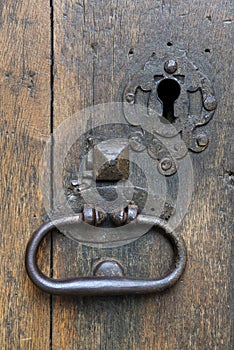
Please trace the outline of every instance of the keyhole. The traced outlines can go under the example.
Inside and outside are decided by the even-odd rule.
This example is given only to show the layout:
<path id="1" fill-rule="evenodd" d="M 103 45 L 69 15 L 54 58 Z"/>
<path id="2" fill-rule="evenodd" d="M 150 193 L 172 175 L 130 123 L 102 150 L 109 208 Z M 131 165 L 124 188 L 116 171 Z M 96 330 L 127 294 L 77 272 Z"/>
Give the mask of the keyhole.
<path id="1" fill-rule="evenodd" d="M 175 121 L 174 110 L 174 104 L 175 100 L 179 97 L 181 88 L 179 84 L 176 80 L 172 79 L 164 79 L 159 83 L 157 91 L 159 99 L 160 99 L 163 105 L 163 117 L 167 119 L 168 121 L 172 123 Z"/>

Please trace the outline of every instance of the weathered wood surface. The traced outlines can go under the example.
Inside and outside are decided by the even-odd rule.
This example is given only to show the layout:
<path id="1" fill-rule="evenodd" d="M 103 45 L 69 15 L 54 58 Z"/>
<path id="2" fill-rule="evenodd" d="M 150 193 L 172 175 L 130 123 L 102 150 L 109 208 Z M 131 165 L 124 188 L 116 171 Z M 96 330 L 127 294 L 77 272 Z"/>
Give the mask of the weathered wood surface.
<path id="1" fill-rule="evenodd" d="M 140 56 L 148 57 L 153 51 L 160 52 L 173 50 L 175 46 L 187 51 L 189 57 L 212 79 L 219 103 L 219 107 L 214 120 L 210 125 L 213 134 L 209 149 L 202 154 L 193 155 L 195 178 L 195 194 L 187 216 L 180 228 L 188 248 L 188 266 L 182 282 L 165 294 L 144 297 L 104 298 L 89 298 L 66 300 L 56 297 L 53 306 L 53 349 L 67 348 L 71 349 L 198 349 L 230 349 L 230 269 L 231 207 L 230 200 L 232 188 L 224 181 L 224 173 L 234 169 L 230 152 L 231 139 L 229 109 L 233 99 L 229 93 L 231 44 L 230 3 L 215 1 L 209 8 L 205 2 L 181 2 L 141 1 L 137 2 L 107 1 L 75 3 L 72 1 L 54 2 L 55 38 L 54 123 L 57 127 L 62 121 L 76 111 L 92 104 L 121 100 L 122 87 L 126 80 L 126 72 Z M 77 245 L 62 237 L 54 239 L 54 272 L 56 276 L 90 274 L 89 267 L 97 257 L 110 256 L 120 257 L 129 266 L 133 265 L 135 274 L 140 274 L 150 266 L 150 275 L 160 275 L 157 260 L 163 262 L 166 270 L 169 250 L 164 241 L 152 236 L 148 243 L 145 238 L 129 246 L 118 250 L 103 252 Z"/>
<path id="2" fill-rule="evenodd" d="M 24 259 L 26 244 L 32 232 L 42 221 L 43 208 L 38 183 L 38 165 L 44 145 L 44 139 L 50 135 L 50 11 L 49 2 L 45 1 L 43 5 L 36 1 L 2 1 L 0 8 L 0 40 L 1 44 L 0 65 L 0 84 L 1 88 L 0 99 L 0 135 L 1 173 L 0 177 L 1 187 L 1 244 L 0 283 L 1 287 L 0 304 L 0 348 L 4 350 L 17 349 L 48 349 L 50 342 L 50 297 L 39 292 L 30 282 L 26 275 L 24 264 Z M 49 274 L 49 261 L 48 252 L 44 245 L 39 257 L 41 264 Z"/>
<path id="3" fill-rule="evenodd" d="M 214 119 L 209 125 L 212 135 L 208 149 L 200 154 L 192 154 L 195 179 L 195 191 L 189 211 L 178 229 L 184 237 L 188 251 L 188 264 L 182 280 L 171 290 L 161 295 L 97 298 L 67 298 L 53 297 L 50 314 L 48 297 L 36 290 L 26 278 L 23 263 L 23 255 L 26 242 L 31 232 L 42 220 L 42 208 L 38 184 L 38 162 L 43 145 L 40 139 L 49 132 L 50 112 L 49 42 L 50 28 L 48 4 L 24 3 L 14 9 L 18 22 L 12 21 L 12 5 L 17 3 L 13 0 L 3 7 L 1 34 L 2 46 L 1 103 L 2 118 L 1 123 L 3 155 L 2 177 L 3 199 L 1 274 L 3 289 L 1 304 L 1 314 L 3 321 L 1 340 L 2 349 L 48 349 L 51 340 L 51 349 L 147 349 L 208 349 L 231 350 L 231 244 L 233 213 L 233 180 L 234 162 L 232 141 L 233 125 L 231 117 L 233 102 L 231 91 L 231 60 L 232 56 L 231 31 L 232 23 L 231 2 L 215 0 L 209 7 L 206 2 L 150 1 L 53 1 L 53 48 L 54 56 L 53 97 L 54 127 L 81 109 L 94 104 L 121 100 L 122 89 L 126 81 L 126 71 L 139 62 L 139 57 L 181 49 L 186 50 L 189 58 L 211 79 L 218 101 L 218 107 Z M 140 275 L 160 276 L 167 270 L 172 251 L 167 242 L 159 236 L 152 233 L 125 247 L 104 251 L 78 245 L 61 236 L 55 235 L 53 239 L 53 272 L 55 277 L 87 275 L 92 262 L 102 256 L 117 256 L 128 266 L 127 271 Z M 28 70 L 37 72 L 35 89 L 24 85 L 23 72 Z M 49 269 L 49 259 L 44 257 L 42 263 Z M 29 27 L 23 26 L 26 16 L 31 23 Z M 14 127 L 15 134 L 10 134 Z"/>

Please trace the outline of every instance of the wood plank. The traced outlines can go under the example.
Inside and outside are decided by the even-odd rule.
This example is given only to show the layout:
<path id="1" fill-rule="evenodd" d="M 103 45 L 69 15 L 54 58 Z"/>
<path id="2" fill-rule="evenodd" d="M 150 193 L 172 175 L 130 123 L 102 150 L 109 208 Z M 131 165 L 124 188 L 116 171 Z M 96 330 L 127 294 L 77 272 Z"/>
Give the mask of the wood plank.
<path id="1" fill-rule="evenodd" d="M 1 185 L 1 247 L 0 280 L 1 287 L 0 304 L 0 316 L 1 320 L 0 335 L 0 349 L 49 349 L 50 339 L 50 298 L 36 289 L 27 277 L 24 265 L 24 256 L 27 242 L 32 233 L 42 221 L 43 207 L 38 180 L 39 172 L 39 162 L 44 146 L 44 142 L 50 135 L 50 10 L 49 1 L 39 2 L 34 0 L 30 1 L 1 1 L 0 12 L 0 41 L 1 45 L 0 66 L 0 84 L 1 88 L 0 101 L 0 119 L 1 175 L 0 179 Z M 42 268 L 48 273 L 50 268 L 48 252 L 44 244 L 39 255 L 39 262 Z"/>
<path id="2" fill-rule="evenodd" d="M 62 3 L 58 0 L 54 2 L 55 57 L 54 98 L 55 126 L 80 109 L 99 103 L 115 101 L 120 101 L 128 70 L 141 64 L 140 57 L 148 57 L 154 52 L 158 55 L 176 50 L 185 50 L 190 58 L 212 80 L 218 101 L 218 109 L 213 120 L 209 125 L 212 135 L 209 147 L 203 154 L 191 154 L 194 163 L 195 188 L 192 203 L 185 219 L 178 229 L 185 239 L 188 251 L 188 264 L 182 280 L 172 289 L 161 295 L 98 298 L 66 298 L 54 297 L 53 310 L 53 349 L 162 349 L 202 349 L 205 343 L 206 349 L 229 349 L 231 345 L 231 325 L 230 302 L 231 221 L 232 217 L 231 192 L 233 188 L 230 178 L 233 173 L 233 158 L 230 153 L 232 132 L 231 113 L 232 98 L 230 92 L 231 34 L 230 26 L 231 6 L 229 2 L 212 1 L 212 7 L 208 7 L 207 3 L 190 1 L 185 4 L 179 1 L 138 1 L 134 2 L 118 1 L 93 1 L 75 2 L 67 0 Z M 105 251 L 84 247 L 57 235 L 54 239 L 54 276 L 59 277 L 90 274 L 92 262 L 103 256 L 113 256 L 121 259 L 128 266 L 128 271 L 136 275 L 149 270 L 151 276 L 164 274 L 172 251 L 160 236 L 149 235 L 130 245 Z"/>

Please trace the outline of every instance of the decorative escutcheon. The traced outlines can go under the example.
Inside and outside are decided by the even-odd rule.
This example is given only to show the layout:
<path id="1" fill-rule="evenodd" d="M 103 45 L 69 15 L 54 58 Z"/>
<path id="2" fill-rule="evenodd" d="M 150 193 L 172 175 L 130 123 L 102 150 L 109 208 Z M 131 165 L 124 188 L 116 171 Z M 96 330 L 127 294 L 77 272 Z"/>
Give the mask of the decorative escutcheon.
<path id="1" fill-rule="evenodd" d="M 185 55 L 178 57 L 158 57 L 154 54 L 142 65 L 142 69 L 130 75 L 125 85 L 121 103 L 97 106 L 75 119 L 68 122 L 54 136 L 54 173 L 57 177 L 54 194 L 56 206 L 50 216 L 51 220 L 43 224 L 33 235 L 28 244 L 25 257 L 27 273 L 34 284 L 47 293 L 65 295 L 104 295 L 160 292 L 174 285 L 182 275 L 186 264 L 186 248 L 182 237 L 175 230 L 185 215 L 191 197 L 192 165 L 188 150 L 195 152 L 205 151 L 209 141 L 207 132 L 202 129 L 211 120 L 217 105 L 210 81 Z M 56 228 L 70 238 L 90 246 L 108 248 L 130 243 L 148 232 L 150 228 L 160 228 L 173 247 L 174 255 L 174 262 L 168 274 L 160 279 L 126 277 L 124 268 L 119 261 L 109 258 L 103 259 L 94 267 L 93 276 L 64 279 L 54 279 L 43 274 L 37 264 L 37 252 L 42 239 Z M 88 127 L 79 135 L 73 126 L 86 118 L 88 114 L 92 115 L 92 127 Z M 49 147 L 44 153 L 41 163 L 46 165 L 51 153 Z M 170 191 L 173 182 L 178 191 L 176 198 Z M 109 122 L 102 124 L 99 120 L 100 115 Z M 41 183 L 46 184 L 43 171 L 41 172 Z M 44 197 L 47 198 L 48 188 L 44 188 Z M 79 158 L 76 151 L 80 152 Z"/>
<path id="2" fill-rule="evenodd" d="M 201 152 L 207 147 L 209 140 L 208 135 L 202 130 L 202 126 L 206 125 L 211 119 L 217 106 L 216 98 L 210 81 L 187 57 L 185 52 L 181 57 L 171 57 L 167 55 L 159 57 L 153 53 L 142 69 L 131 75 L 129 81 L 124 90 L 123 101 L 126 102 L 123 106 L 125 116 L 128 122 L 132 125 L 144 127 L 146 123 L 149 125 L 162 135 L 170 137 L 180 133 L 183 140 L 189 149 L 195 152 Z M 135 112 L 135 108 L 138 103 L 145 106 L 142 110 L 142 114 Z M 173 124 L 174 128 L 169 128 L 168 123 Z M 165 118 L 160 124 L 160 116 Z M 169 121 L 166 125 L 164 121 Z"/>

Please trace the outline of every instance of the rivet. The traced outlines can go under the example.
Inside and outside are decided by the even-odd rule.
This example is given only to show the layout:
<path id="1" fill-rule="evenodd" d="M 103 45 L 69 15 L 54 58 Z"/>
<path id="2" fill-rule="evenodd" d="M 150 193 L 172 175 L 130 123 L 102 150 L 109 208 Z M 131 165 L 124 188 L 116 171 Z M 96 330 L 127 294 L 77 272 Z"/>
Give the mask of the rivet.
<path id="1" fill-rule="evenodd" d="M 145 150 L 146 146 L 144 144 L 144 138 L 142 134 L 137 132 L 136 132 L 132 134 L 129 139 L 129 143 L 131 147 L 134 151 L 140 152 L 144 150 Z"/>
<path id="2" fill-rule="evenodd" d="M 198 146 L 203 147 L 207 146 L 207 145 L 209 141 L 209 140 L 206 134 L 205 133 L 201 133 L 199 134 L 198 134 L 196 139 Z"/>
<path id="3" fill-rule="evenodd" d="M 80 185 L 81 184 L 79 180 L 77 179 L 72 179 L 71 182 L 72 186 L 74 186 L 75 187 Z"/>
<path id="4" fill-rule="evenodd" d="M 170 59 L 166 61 L 164 65 L 164 69 L 167 73 L 171 74 L 175 73 L 178 68 L 178 65 L 176 61 L 172 59 Z"/>
<path id="5" fill-rule="evenodd" d="M 208 110 L 211 111 L 216 109 L 217 105 L 217 103 L 215 97 L 212 95 L 208 95 L 205 99 L 204 103 L 204 107 Z"/>
<path id="6" fill-rule="evenodd" d="M 94 268 L 93 275 L 99 277 L 123 277 L 124 275 L 124 270 L 120 263 L 114 260 L 108 259 L 110 260 L 105 260 L 98 263 Z"/>
<path id="7" fill-rule="evenodd" d="M 134 94 L 132 93 L 128 93 L 125 98 L 126 98 L 126 100 L 129 104 L 133 104 L 134 102 Z"/>
<path id="8" fill-rule="evenodd" d="M 161 167 L 163 171 L 167 171 L 167 170 L 171 169 L 172 165 L 172 162 L 170 158 L 164 158 L 161 162 Z"/>

